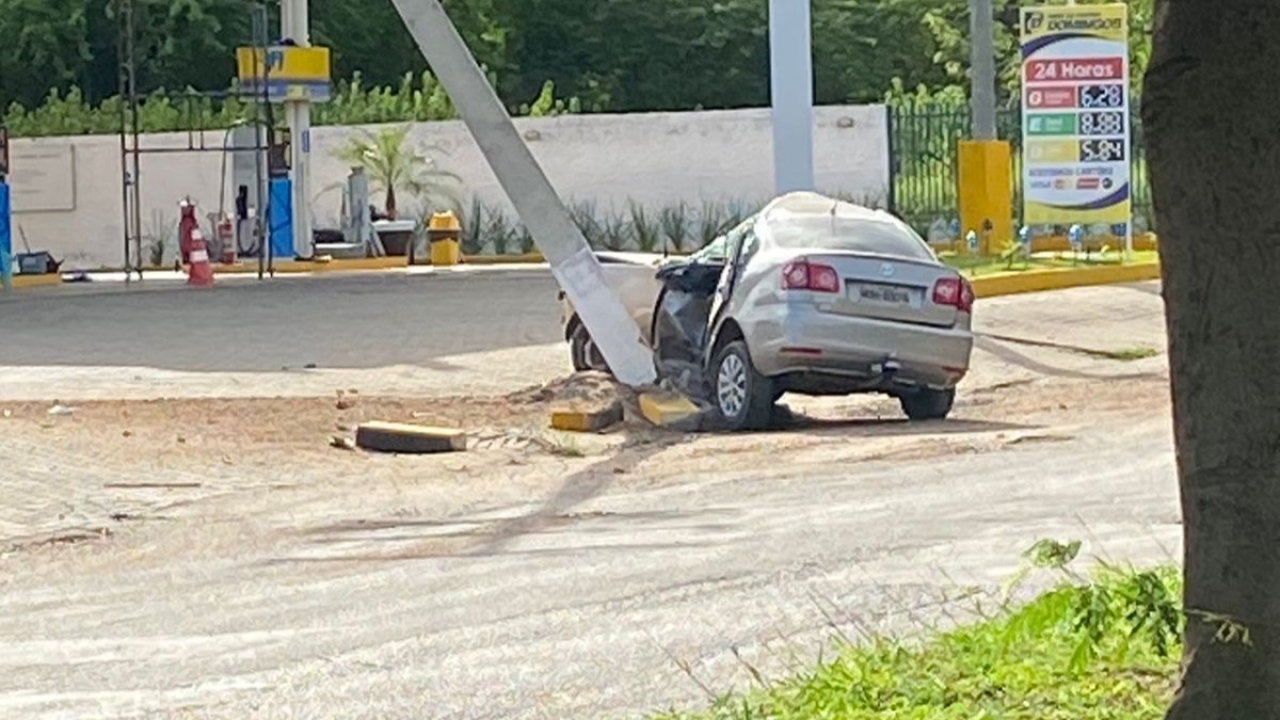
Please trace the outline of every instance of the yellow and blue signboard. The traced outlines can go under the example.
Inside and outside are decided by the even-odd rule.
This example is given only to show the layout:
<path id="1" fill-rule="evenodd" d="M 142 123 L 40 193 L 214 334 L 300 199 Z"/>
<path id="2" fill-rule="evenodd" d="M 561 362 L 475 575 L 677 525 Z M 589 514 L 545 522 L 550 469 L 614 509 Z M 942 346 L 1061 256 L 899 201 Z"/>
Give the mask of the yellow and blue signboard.
<path id="1" fill-rule="evenodd" d="M 316 103 L 329 101 L 331 97 L 331 70 L 329 49 L 321 47 L 274 46 L 267 48 L 237 48 L 238 77 L 242 88 L 251 92 L 262 92 L 265 83 L 269 99 L 274 102 L 305 101 Z"/>
<path id="2" fill-rule="evenodd" d="M 1128 25 L 1127 6 L 1120 4 L 1092 5 L 1027 6 L 1021 9 L 1020 41 L 1022 54 L 1024 223 L 1030 225 L 1106 224 L 1114 226 L 1130 224 L 1132 203 Z"/>

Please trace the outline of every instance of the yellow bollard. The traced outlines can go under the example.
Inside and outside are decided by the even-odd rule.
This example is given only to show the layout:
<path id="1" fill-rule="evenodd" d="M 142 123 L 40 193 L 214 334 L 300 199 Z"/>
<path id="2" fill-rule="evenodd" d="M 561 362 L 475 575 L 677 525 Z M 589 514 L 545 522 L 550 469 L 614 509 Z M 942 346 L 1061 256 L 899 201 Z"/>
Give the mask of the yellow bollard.
<path id="1" fill-rule="evenodd" d="M 439 213 L 434 213 L 429 221 L 427 233 L 430 250 L 430 256 L 431 264 L 435 266 L 451 266 L 459 264 L 462 260 L 461 251 L 461 225 L 456 215 L 450 211 Z"/>

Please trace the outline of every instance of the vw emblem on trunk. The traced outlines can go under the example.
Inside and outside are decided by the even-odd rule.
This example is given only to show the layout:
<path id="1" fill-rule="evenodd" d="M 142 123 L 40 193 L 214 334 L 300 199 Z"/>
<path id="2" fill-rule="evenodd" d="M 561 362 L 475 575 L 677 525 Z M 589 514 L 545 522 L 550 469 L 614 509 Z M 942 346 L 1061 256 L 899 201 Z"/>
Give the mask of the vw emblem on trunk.
<path id="1" fill-rule="evenodd" d="M 881 276 L 888 278 L 894 275 L 895 268 L 892 264 L 888 263 L 883 263 L 880 267 L 880 272 Z"/>

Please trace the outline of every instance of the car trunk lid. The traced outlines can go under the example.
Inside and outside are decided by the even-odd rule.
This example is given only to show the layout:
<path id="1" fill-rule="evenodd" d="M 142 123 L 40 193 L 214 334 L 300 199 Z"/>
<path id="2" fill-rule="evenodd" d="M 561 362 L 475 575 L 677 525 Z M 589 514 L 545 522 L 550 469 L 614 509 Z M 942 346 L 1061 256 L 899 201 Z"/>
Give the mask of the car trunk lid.
<path id="1" fill-rule="evenodd" d="M 934 288 L 940 280 L 958 278 L 958 272 L 943 265 L 887 256 L 853 253 L 822 252 L 804 255 L 804 259 L 812 266 L 826 266 L 832 268 L 840 281 L 835 293 L 814 293 L 814 299 L 820 311 L 858 317 L 948 327 L 956 325 L 959 312 L 956 306 L 934 302 Z"/>

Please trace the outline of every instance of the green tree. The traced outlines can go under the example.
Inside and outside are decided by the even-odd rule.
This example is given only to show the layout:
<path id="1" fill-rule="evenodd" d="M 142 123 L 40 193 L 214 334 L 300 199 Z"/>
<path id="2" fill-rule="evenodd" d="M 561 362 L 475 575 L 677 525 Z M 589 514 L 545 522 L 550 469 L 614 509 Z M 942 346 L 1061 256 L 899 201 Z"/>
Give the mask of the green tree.
<path id="1" fill-rule="evenodd" d="M 578 98 L 586 111 L 635 111 L 762 106 L 769 102 L 768 0 L 442 0 L 479 62 L 493 73 L 500 96 L 512 111 L 535 101 L 549 80 L 565 96 Z M 813 0 L 815 99 L 822 104 L 877 101 L 899 81 L 904 88 L 937 92 L 951 87 L 965 93 L 969 53 L 967 0 Z M 64 98 L 77 86 L 85 102 L 95 105 L 117 93 L 115 0 L 0 0 L 0 109 L 16 101 L 32 109 L 55 90 Z M 140 90 L 225 90 L 234 74 L 234 49 L 249 42 L 254 0 L 133 0 L 137 5 L 137 61 Z M 419 102 L 410 93 L 393 101 L 377 87 L 396 88 L 406 75 L 421 77 L 427 66 L 389 0 L 312 0 L 313 42 L 332 48 L 335 75 L 377 102 L 379 119 L 393 121 L 436 117 L 440 98 Z M 1006 102 L 1016 100 L 1018 68 L 1016 0 L 997 0 L 999 65 Z M 1140 76 L 1149 53 L 1152 0 L 1126 0 L 1132 9 L 1134 76 Z M 328 114 L 334 119 L 363 118 L 361 111 L 348 108 Z M 423 97 L 435 91 L 423 82 Z"/>
<path id="2" fill-rule="evenodd" d="M 134 63 L 139 91 L 159 89 L 182 90 L 190 87 L 199 90 L 221 90 L 227 88 L 236 71 L 234 54 L 236 47 L 251 44 L 252 15 L 256 4 L 253 0 L 133 0 L 135 10 Z M 99 32 L 109 31 L 113 46 L 117 28 L 114 1 L 96 0 L 90 4 L 111 20 Z M 95 99 L 114 93 L 117 89 L 96 87 L 91 90 L 88 97 Z M 104 57 L 96 61 L 116 61 L 113 52 L 111 58 Z"/>
<path id="3" fill-rule="evenodd" d="M 65 90 L 76 84 L 83 84 L 88 78 L 87 68 L 93 59 L 89 34 L 89 10 L 84 0 L 0 0 L 0 108 L 16 101 L 31 105 L 41 102 L 53 89 Z"/>
<path id="4" fill-rule="evenodd" d="M 363 2 L 348 0 L 310 0 L 312 27 L 312 43 L 330 47 L 334 77 L 351 78 L 358 73 L 364 83 L 377 86 L 396 86 L 406 73 L 419 74 L 427 69 L 425 61 L 390 0 L 367 0 Z"/>
<path id="5" fill-rule="evenodd" d="M 933 38 L 936 49 L 931 60 L 946 74 L 944 81 L 901 76 L 909 87 L 924 84 L 932 89 L 947 84 L 967 90 L 970 66 L 969 13 L 967 0 L 930 0 L 932 4 L 924 16 L 924 23 Z M 1018 45 L 1020 0 L 996 0 L 994 4 L 998 77 L 1000 96 L 1007 105 L 1016 105 L 1019 101 L 1021 58 Z M 1130 18 L 1131 72 L 1134 88 L 1138 89 L 1150 55 L 1153 0 L 1119 0 L 1128 5 Z M 1118 0 L 1079 0 L 1079 4 L 1113 3 Z"/>

